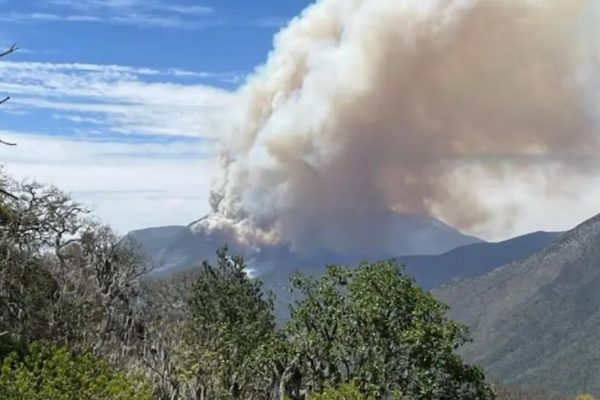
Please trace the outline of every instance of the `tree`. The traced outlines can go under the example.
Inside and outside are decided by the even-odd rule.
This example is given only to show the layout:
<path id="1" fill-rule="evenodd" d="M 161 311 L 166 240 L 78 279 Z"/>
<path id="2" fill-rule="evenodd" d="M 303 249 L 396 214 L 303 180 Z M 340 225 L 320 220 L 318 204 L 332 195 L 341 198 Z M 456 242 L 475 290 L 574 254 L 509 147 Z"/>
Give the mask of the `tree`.
<path id="1" fill-rule="evenodd" d="M 333 266 L 319 279 L 296 275 L 292 285 L 303 296 L 291 309 L 292 318 L 287 328 L 288 335 L 295 352 L 301 355 L 296 378 L 302 381 L 302 385 L 308 392 L 322 392 L 324 388 L 354 382 L 363 394 L 379 399 L 399 398 L 415 400 L 448 399 L 480 400 L 493 398 L 493 392 L 485 382 L 484 375 L 479 369 L 464 364 L 453 351 L 468 340 L 466 328 L 445 319 L 446 307 L 420 288 L 404 273 L 402 268 L 393 262 L 365 263 L 355 270 Z M 301 398 L 293 393 L 287 393 L 292 399 Z"/>
<path id="2" fill-rule="evenodd" d="M 445 319 L 446 307 L 420 289 L 392 262 L 366 263 L 355 269 L 333 266 L 320 279 L 298 275 L 291 281 L 299 299 L 291 308 L 291 319 L 281 330 L 275 327 L 272 296 L 263 294 L 262 283 L 249 277 L 243 258 L 230 256 L 226 247 L 218 251 L 216 263 L 205 262 L 196 272 L 164 282 L 147 278 L 151 265 L 135 243 L 118 237 L 111 229 L 90 219 L 87 209 L 56 188 L 32 183 L 18 183 L 6 178 L 4 183 L 15 196 L 0 202 L 0 362 L 5 362 L 0 378 L 7 397 L 72 399 L 72 382 L 87 382 L 86 371 L 75 368 L 72 376 L 59 365 L 78 363 L 101 372 L 114 368 L 143 371 L 152 383 L 153 397 L 161 400 L 208 399 L 295 400 L 310 398 L 335 399 L 488 400 L 493 394 L 479 369 L 464 364 L 453 351 L 468 339 L 466 328 Z M 37 379 L 38 385 L 10 384 L 22 378 Z M 31 342 L 48 342 L 49 346 L 29 348 Z"/>
<path id="3" fill-rule="evenodd" d="M 88 354 L 77 355 L 64 348 L 47 346 L 34 342 L 23 357 L 14 353 L 5 358 L 0 366 L 0 397 L 4 400 L 123 400 L 151 400 L 151 389 L 141 378 L 126 375 L 109 366 L 106 362 L 97 359 Z"/>
<path id="4" fill-rule="evenodd" d="M 167 279 L 148 277 L 142 281 L 141 292 L 142 299 L 139 312 L 142 316 L 144 339 L 137 348 L 137 357 L 152 378 L 155 398 L 173 400 L 182 398 L 189 390 L 189 373 L 184 367 L 182 346 L 184 321 L 188 312 L 188 299 L 194 283 L 198 279 L 196 271 L 177 274 Z"/>
<path id="5" fill-rule="evenodd" d="M 355 385 L 351 384 L 344 384 L 337 388 L 328 388 L 321 394 L 315 394 L 311 396 L 311 399 L 316 400 L 374 400 L 369 397 L 365 397 Z"/>
<path id="6" fill-rule="evenodd" d="M 40 196 L 26 197 L 27 188 L 7 179 L 6 183 L 14 193 L 18 192 L 24 196 L 23 200 L 10 198 L 3 202 L 0 209 L 0 278 L 0 331 L 11 333 L 1 338 L 5 341 L 26 342 L 43 337 L 48 333 L 52 306 L 56 285 L 49 270 L 47 246 L 50 241 L 50 232 L 54 231 L 54 225 Z M 33 187 L 29 187 L 31 193 L 37 194 Z"/>
<path id="7" fill-rule="evenodd" d="M 2 178 L 0 175 L 0 195 L 10 198 L 15 199 L 17 198 L 14 195 L 8 191 L 4 189 L 4 183 Z M 18 50 L 16 44 L 13 44 L 9 49 L 1 53 L 0 54 L 0 59 Z M 8 142 L 0 139 L 0 145 L 11 146 L 15 146 L 17 143 Z M 11 98 L 8 96 L 1 100 L 0 101 L 0 105 L 6 103 Z M 2 204 L 0 201 L 0 211 L 1 213 Z M 0 173 L 1 176 L 1 170 Z"/>
<path id="8" fill-rule="evenodd" d="M 13 44 L 9 49 L 5 51 L 0 53 L 0 58 L 2 58 L 18 50 L 16 44 Z M 14 146 L 16 145 L 15 143 L 7 142 L 1 139 L 0 140 L 0 145 Z M 10 96 L 8 96 L 1 100 L 0 101 L 0 105 L 3 104 L 9 100 L 10 100 Z M 0 193 L 2 193 L 6 195 L 10 195 L 10 193 L 6 192 L 4 192 L 0 187 Z"/>
<path id="9" fill-rule="evenodd" d="M 525 387 L 527 388 L 511 385 L 494 385 L 494 391 L 496 392 L 497 400 L 573 400 L 572 397 L 548 392 L 537 388 Z"/>
<path id="10" fill-rule="evenodd" d="M 16 196 L 3 202 L 0 211 L 0 317 L 0 332 L 9 332 L 2 340 L 14 343 L 27 343 L 38 340 L 89 350 L 116 361 L 134 352 L 136 343 L 140 338 L 139 302 L 140 298 L 140 279 L 149 269 L 149 262 L 132 243 L 122 241 L 108 228 L 89 219 L 85 208 L 55 188 L 32 183 L 21 184 L 8 180 L 7 185 Z"/>
<path id="11" fill-rule="evenodd" d="M 582 394 L 577 396 L 576 400 L 595 400 L 595 397 L 589 394 Z"/>
<path id="12" fill-rule="evenodd" d="M 5 175 L 3 170 L 1 166 L 0 167 L 0 211 L 1 213 L 4 209 L 3 204 L 3 198 L 6 198 L 14 200 L 18 200 L 12 193 L 8 192 L 5 188 L 7 185 L 8 177 Z"/>
<path id="13" fill-rule="evenodd" d="M 274 334 L 273 299 L 263 295 L 260 281 L 250 279 L 247 274 L 247 268 L 242 257 L 230 257 L 226 247 L 218 250 L 216 266 L 204 261 L 200 274 L 192 288 L 188 301 L 188 313 L 185 320 L 183 341 L 188 375 L 195 384 L 194 395 L 201 399 L 242 399 L 255 398 L 251 392 L 254 388 L 256 351 L 271 340 Z"/>
<path id="14" fill-rule="evenodd" d="M 143 334 L 144 326 L 139 303 L 143 301 L 140 286 L 142 277 L 150 271 L 150 263 L 135 244 L 122 240 L 108 227 L 92 223 L 84 223 L 77 237 L 59 253 L 53 271 L 60 288 L 56 311 L 58 327 L 67 343 L 79 343 L 85 348 L 91 348 L 95 355 L 104 356 L 115 362 L 121 359 L 127 359 L 136 352 L 137 343 L 144 339 Z"/>

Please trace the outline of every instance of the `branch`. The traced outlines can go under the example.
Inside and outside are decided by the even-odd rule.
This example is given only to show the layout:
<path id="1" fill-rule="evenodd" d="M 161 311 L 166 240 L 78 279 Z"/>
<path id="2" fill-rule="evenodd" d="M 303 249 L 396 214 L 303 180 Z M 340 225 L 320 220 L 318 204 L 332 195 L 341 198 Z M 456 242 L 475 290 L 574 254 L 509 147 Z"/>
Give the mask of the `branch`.
<path id="1" fill-rule="evenodd" d="M 1 58 L 10 54 L 18 50 L 16 43 L 15 43 L 7 50 L 1 53 L 0 54 L 0 58 Z"/>
<path id="2" fill-rule="evenodd" d="M 12 146 L 16 146 L 16 143 L 7 142 L 1 139 L 0 140 L 0 145 Z M 7 97 L 1 100 L 0 101 L 0 105 L 4 104 L 5 103 L 9 100 L 10 100 L 10 96 L 7 96 Z M 1 54 L 0 57 L 1 59 Z"/>
<path id="3" fill-rule="evenodd" d="M 0 194 L 2 194 L 11 198 L 15 200 L 19 200 L 19 198 L 9 192 L 5 191 L 4 189 L 0 188 Z"/>
<path id="4" fill-rule="evenodd" d="M 16 146 L 16 143 L 7 142 L 2 140 L 3 139 L 0 139 L 0 143 L 1 145 L 12 146 Z"/>
<path id="5" fill-rule="evenodd" d="M 18 50 L 18 48 L 15 43 L 7 50 L 1 53 L 0 54 L 0 58 L 4 57 Z M 4 141 L 0 139 L 0 145 L 14 146 L 17 144 Z M 10 96 L 8 96 L 1 100 L 0 101 L 0 105 L 1 105 L 5 103 L 9 100 L 10 100 Z M 2 193 L 7 194 L 6 192 L 2 192 Z"/>

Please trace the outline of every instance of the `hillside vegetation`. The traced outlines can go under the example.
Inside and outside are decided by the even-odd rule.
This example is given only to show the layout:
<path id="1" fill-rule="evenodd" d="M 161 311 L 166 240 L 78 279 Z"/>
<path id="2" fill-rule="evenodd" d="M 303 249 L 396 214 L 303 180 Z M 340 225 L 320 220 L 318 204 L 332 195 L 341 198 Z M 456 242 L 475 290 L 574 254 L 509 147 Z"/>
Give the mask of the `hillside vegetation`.
<path id="1" fill-rule="evenodd" d="M 468 360 L 484 366 L 492 378 L 505 382 L 523 384 L 541 387 L 571 395 L 582 390 L 600 396 L 600 308 L 600 300 L 600 215 L 582 224 L 564 235 L 549 247 L 520 262 L 515 262 L 481 277 L 442 287 L 434 292 L 437 297 L 451 306 L 450 316 L 471 328 L 474 341 L 461 352 Z"/>
<path id="2" fill-rule="evenodd" d="M 285 326 L 276 328 L 272 295 L 263 291 L 261 282 L 249 278 L 243 258 L 230 255 L 225 247 L 219 251 L 214 263 L 205 262 L 195 273 L 172 280 L 154 280 L 147 277 L 152 264 L 130 240 L 121 240 L 110 228 L 94 221 L 85 208 L 57 189 L 37 184 L 19 184 L 5 177 L 2 187 L 7 194 L 0 202 L 0 399 L 216 399 L 307 399 L 320 392 L 326 399 L 334 390 L 350 390 L 354 395 L 377 399 L 492 399 L 493 392 L 479 369 L 465 364 L 453 351 L 469 339 L 465 328 L 445 318 L 446 307 L 416 285 L 395 262 L 366 263 L 354 269 L 332 266 L 319 278 L 296 275 L 291 283 L 298 299 L 291 307 L 291 318 Z"/>

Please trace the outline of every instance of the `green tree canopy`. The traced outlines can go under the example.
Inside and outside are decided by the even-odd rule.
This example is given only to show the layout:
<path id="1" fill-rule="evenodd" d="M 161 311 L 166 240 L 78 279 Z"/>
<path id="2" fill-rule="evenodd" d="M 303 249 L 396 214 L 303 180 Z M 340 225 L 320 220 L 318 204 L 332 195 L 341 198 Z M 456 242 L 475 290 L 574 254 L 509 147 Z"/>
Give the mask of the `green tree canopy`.
<path id="1" fill-rule="evenodd" d="M 200 273 L 191 291 L 188 303 L 188 312 L 184 326 L 184 335 L 183 340 L 188 366 L 186 370 L 196 382 L 196 394 L 201 398 L 237 399 L 250 398 L 256 379 L 254 365 L 257 350 L 271 339 L 274 333 L 273 299 L 263 295 L 260 281 L 250 279 L 247 274 L 246 265 L 241 257 L 230 257 L 226 248 L 219 250 L 216 265 L 204 262 Z"/>
<path id="2" fill-rule="evenodd" d="M 349 398 L 419 400 L 487 400 L 493 396 L 480 370 L 464 364 L 454 351 L 469 338 L 465 328 L 445 318 L 446 307 L 420 288 L 393 262 L 366 263 L 355 269 L 332 265 L 322 277 L 295 276 L 291 283 L 297 300 L 291 307 L 291 319 L 281 328 L 276 328 L 272 296 L 264 294 L 261 282 L 250 277 L 243 258 L 230 256 L 226 248 L 219 250 L 215 264 L 206 262 L 186 279 L 159 282 L 145 277 L 151 265 L 131 241 L 121 239 L 108 228 L 89 219 L 86 209 L 57 189 L 33 183 L 17 183 L 5 177 L 0 184 L 13 195 L 0 198 L 0 326 L 1 399 L 85 399 L 77 390 L 102 384 L 117 387 L 124 393 L 137 384 L 93 357 L 72 355 L 88 353 L 106 360 L 123 371 L 140 367 L 151 380 L 154 398 L 174 400 L 201 399 L 298 400 L 321 394 L 323 399 Z M 116 393 L 100 391 L 94 399 L 110 399 Z M 37 341 L 65 347 L 27 347 Z"/>
<path id="3" fill-rule="evenodd" d="M 373 398 L 364 396 L 356 386 L 352 384 L 348 383 L 340 386 L 336 388 L 329 388 L 325 389 L 323 393 L 319 394 L 315 394 L 311 396 L 311 400 L 373 400 Z"/>
<path id="4" fill-rule="evenodd" d="M 396 397 L 414 400 L 447 399 L 481 400 L 493 397 L 493 393 L 485 382 L 484 375 L 479 369 L 464 364 L 454 351 L 468 339 L 466 328 L 446 319 L 446 307 L 416 285 L 395 262 L 366 263 L 354 270 L 335 266 L 329 267 L 325 275 L 318 279 L 298 275 L 293 280 L 293 287 L 301 294 L 301 300 L 291 307 L 292 318 L 287 328 L 290 343 L 296 353 L 300 355 L 296 376 L 307 391 L 321 392 L 326 386 L 334 386 L 353 381 L 363 394 L 380 399 Z"/>
<path id="5" fill-rule="evenodd" d="M 151 400 L 151 390 L 142 380 L 124 374 L 112 368 L 108 364 L 89 355 L 74 355 L 65 348 L 46 346 L 39 343 L 33 343 L 23 357 L 14 353 L 6 357 L 0 366 L 0 398 L 4 400 L 143 400 Z"/>

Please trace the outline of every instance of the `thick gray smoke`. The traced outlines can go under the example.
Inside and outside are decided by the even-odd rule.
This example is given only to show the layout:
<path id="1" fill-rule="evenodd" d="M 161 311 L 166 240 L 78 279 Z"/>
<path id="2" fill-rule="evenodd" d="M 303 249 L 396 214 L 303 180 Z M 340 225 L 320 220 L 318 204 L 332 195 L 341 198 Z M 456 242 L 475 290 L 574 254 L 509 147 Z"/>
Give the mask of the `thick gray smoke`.
<path id="1" fill-rule="evenodd" d="M 357 246 L 376 249 L 388 233 L 388 222 L 391 211 L 436 216 L 457 227 L 468 228 L 498 220 L 472 185 L 468 173 L 501 181 L 549 165 L 553 173 L 547 180 L 560 179 L 563 168 L 586 168 L 580 160 L 595 156 L 597 147 L 591 75 L 596 61 L 594 25 L 585 21 L 596 1 L 574 0 L 321 0 L 289 24 L 275 39 L 275 47 L 265 65 L 259 68 L 237 95 L 237 103 L 224 125 L 223 173 L 212 193 L 213 214 L 204 222 L 204 229 L 229 230 L 248 243 L 290 243 L 297 249 L 318 245 L 340 250 Z"/>

